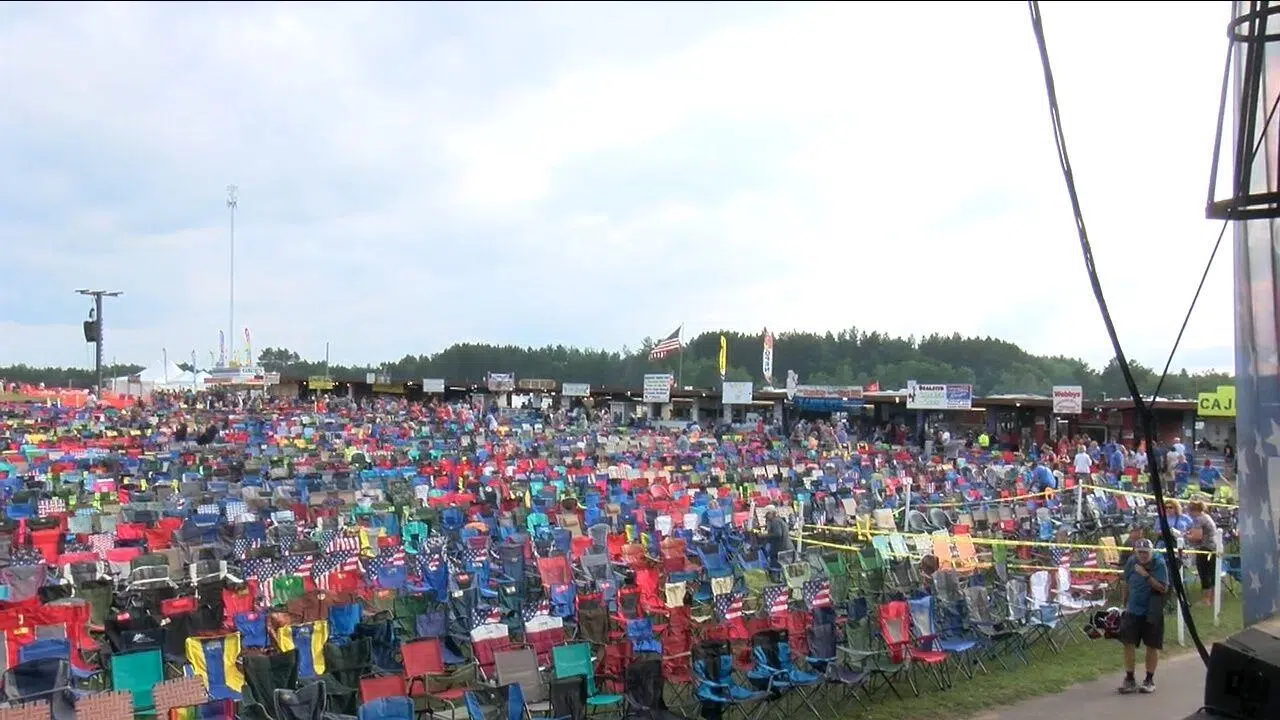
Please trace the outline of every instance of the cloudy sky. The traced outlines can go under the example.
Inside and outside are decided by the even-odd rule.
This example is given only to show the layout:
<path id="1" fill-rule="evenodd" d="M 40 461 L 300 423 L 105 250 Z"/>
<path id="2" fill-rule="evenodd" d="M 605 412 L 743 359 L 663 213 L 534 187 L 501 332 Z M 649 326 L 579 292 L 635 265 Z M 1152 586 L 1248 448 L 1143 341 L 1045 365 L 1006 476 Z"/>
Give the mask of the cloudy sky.
<path id="1" fill-rule="evenodd" d="M 954 331 L 1002 336 L 1037 352 L 1079 355 L 1100 366 L 1111 352 L 1087 283 L 1051 138 L 1041 71 L 1024 3 L 931 4 L 929 17 L 912 17 L 896 4 L 573 3 L 521 4 L 3 4 L 0 19 L 0 361 L 85 366 L 90 356 L 79 329 L 88 305 L 76 287 L 122 290 L 108 310 L 107 358 L 146 364 L 198 354 L 203 364 L 228 326 L 229 245 L 225 185 L 237 183 L 235 333 L 251 328 L 254 346 L 285 346 L 318 358 L 330 341 L 334 362 L 373 362 L 439 350 L 457 340 L 621 347 L 674 329 L 876 329 L 902 335 Z M 1147 364 L 1163 363 L 1218 229 L 1203 213 L 1225 40 L 1227 3 L 1172 3 L 1152 18 L 1145 3 L 1053 3 L 1042 7 L 1070 149 L 1104 287 L 1128 352 Z M 1233 364 L 1230 247 L 1218 260 L 1175 366 L 1228 368 Z"/>

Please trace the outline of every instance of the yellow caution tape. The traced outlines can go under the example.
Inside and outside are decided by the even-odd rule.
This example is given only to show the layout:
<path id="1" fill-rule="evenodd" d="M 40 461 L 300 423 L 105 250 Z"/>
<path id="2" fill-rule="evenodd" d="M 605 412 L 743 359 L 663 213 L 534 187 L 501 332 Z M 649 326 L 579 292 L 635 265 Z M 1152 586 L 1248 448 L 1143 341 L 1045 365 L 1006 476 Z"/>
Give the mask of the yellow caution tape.
<path id="1" fill-rule="evenodd" d="M 1080 487 L 1084 489 L 1100 490 L 1106 492 L 1114 494 L 1137 496 L 1152 500 L 1156 499 L 1154 495 L 1146 493 L 1081 483 Z M 1238 504 L 1207 502 L 1202 503 L 1207 507 L 1221 507 L 1235 509 L 1239 507 Z M 1182 503 L 1187 502 L 1183 499 L 1179 498 L 1173 498 L 1166 496 L 1166 501 L 1170 499 L 1175 499 Z"/>
<path id="2" fill-rule="evenodd" d="M 939 503 L 912 503 L 912 507 L 961 507 L 969 505 L 982 504 L 1014 502 L 1038 498 L 1050 499 L 1060 491 L 1048 489 L 1044 491 L 1005 498 L 981 499 L 977 500 Z"/>
<path id="3" fill-rule="evenodd" d="M 1083 549 L 1088 550 L 1123 551 L 1127 549 L 1116 545 L 1099 545 L 1057 542 L 1009 540 L 1001 538 L 984 538 L 967 535 L 974 544 L 991 545 L 1002 545 L 1012 547 L 1039 547 L 1063 549 Z M 907 533 L 896 531 L 847 527 L 805 525 L 804 527 L 815 531 L 842 532 L 866 535 L 900 535 L 904 537 L 935 537 L 930 533 Z M 1181 553 L 1213 555 L 1215 551 L 1205 550 L 1181 549 Z M 948 538 L 958 537 L 949 534 Z M 805 542 L 811 542 L 806 537 Z"/>
<path id="4" fill-rule="evenodd" d="M 792 539 L 803 540 L 803 543 L 849 551 L 858 551 L 862 547 L 836 544 L 804 538 L 794 534 Z M 1068 567 L 1069 571 L 1084 573 L 1099 573 L 1118 574 L 1123 573 L 1122 569 L 1083 566 L 1079 567 Z M 1010 564 L 1006 566 L 1012 569 L 1057 571 L 1058 566 L 1043 566 L 1020 564 Z M 991 563 L 975 563 L 969 569 L 988 569 L 995 566 Z M 891 557 L 913 557 L 909 555 L 904 556 L 895 552 Z"/>

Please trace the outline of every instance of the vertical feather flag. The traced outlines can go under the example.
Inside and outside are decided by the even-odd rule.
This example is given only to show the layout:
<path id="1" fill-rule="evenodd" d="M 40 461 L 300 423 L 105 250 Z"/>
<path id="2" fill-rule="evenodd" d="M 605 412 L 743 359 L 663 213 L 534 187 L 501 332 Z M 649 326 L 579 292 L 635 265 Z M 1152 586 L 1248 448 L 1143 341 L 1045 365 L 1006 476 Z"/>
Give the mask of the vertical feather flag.
<path id="1" fill-rule="evenodd" d="M 770 333 L 766 327 L 763 332 L 762 345 L 763 343 L 762 372 L 766 384 L 771 386 L 773 382 L 773 365 L 774 343 L 774 336 Z"/>
<path id="2" fill-rule="evenodd" d="M 719 373 L 722 380 L 726 377 L 727 363 L 727 340 L 725 336 L 721 334 L 720 339 L 719 364 Z"/>
<path id="3" fill-rule="evenodd" d="M 219 333 L 219 347 L 218 366 L 225 366 L 227 362 L 225 333 L 220 330 Z"/>

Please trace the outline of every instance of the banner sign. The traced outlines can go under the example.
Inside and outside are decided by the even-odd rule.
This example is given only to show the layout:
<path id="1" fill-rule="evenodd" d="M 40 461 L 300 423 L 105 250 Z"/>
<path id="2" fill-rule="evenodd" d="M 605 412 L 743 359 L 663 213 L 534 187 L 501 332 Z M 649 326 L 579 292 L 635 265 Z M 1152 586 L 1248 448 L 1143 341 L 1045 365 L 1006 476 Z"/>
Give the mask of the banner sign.
<path id="1" fill-rule="evenodd" d="M 564 382 L 561 387 L 561 395 L 571 397 L 586 397 L 590 395 L 590 383 Z"/>
<path id="2" fill-rule="evenodd" d="M 854 400 L 862 400 L 864 389 L 860 386 L 831 386 L 809 385 L 797 385 L 791 394 L 793 398 L 832 399 L 849 401 Z"/>
<path id="3" fill-rule="evenodd" d="M 376 373 L 372 372 L 367 372 L 365 378 L 365 382 L 371 385 L 375 383 L 377 378 Z"/>
<path id="4" fill-rule="evenodd" d="M 1197 414 L 1202 417 L 1236 417 L 1236 386 L 1220 386 L 1213 392 L 1199 392 Z"/>
<path id="5" fill-rule="evenodd" d="M 748 381 L 742 382 L 724 381 L 722 387 L 722 404 L 729 405 L 744 405 L 751 404 L 753 397 L 753 383 Z"/>
<path id="6" fill-rule="evenodd" d="M 328 391 L 334 389 L 335 383 L 330 377 L 324 376 L 310 376 L 307 381 L 307 385 L 308 389 L 313 390 Z"/>
<path id="7" fill-rule="evenodd" d="M 514 374 L 510 373 L 491 373 L 487 373 L 486 382 L 487 389 L 492 392 L 512 392 L 515 388 L 515 381 Z"/>
<path id="8" fill-rule="evenodd" d="M 1081 414 L 1083 410 L 1083 393 L 1082 386 L 1052 386 L 1052 413 L 1057 414 Z"/>
<path id="9" fill-rule="evenodd" d="M 923 410 L 967 410 L 972 408 L 972 386 L 968 384 L 929 384 L 919 383 L 910 379 L 907 384 L 907 408 Z"/>
<path id="10" fill-rule="evenodd" d="M 279 385 L 281 381 L 281 374 L 277 372 L 269 372 L 264 374 L 264 384 L 269 385 Z"/>
<path id="11" fill-rule="evenodd" d="M 374 383 L 372 387 L 372 392 L 376 393 L 393 394 L 405 394 L 405 389 L 403 385 L 395 383 Z"/>
<path id="12" fill-rule="evenodd" d="M 544 392 L 551 392 L 555 390 L 557 384 L 555 380 L 549 379 L 521 378 L 516 383 L 516 388 L 520 390 Z"/>
<path id="13" fill-rule="evenodd" d="M 234 385 L 255 386 L 264 385 L 265 373 L 259 368 L 242 366 L 240 367 L 218 367 L 211 369 L 210 376 L 205 381 L 206 385 Z"/>
<path id="14" fill-rule="evenodd" d="M 644 378 L 643 393 L 643 401 L 647 403 L 669 403 L 673 378 L 672 374 L 646 374 Z"/>
<path id="15" fill-rule="evenodd" d="M 762 372 L 766 385 L 771 386 L 773 381 L 774 341 L 774 336 L 765 327 L 763 335 Z"/>
<path id="16" fill-rule="evenodd" d="M 445 381 L 441 378 L 424 378 L 422 381 L 423 392 L 427 394 L 443 394 L 445 391 Z"/>

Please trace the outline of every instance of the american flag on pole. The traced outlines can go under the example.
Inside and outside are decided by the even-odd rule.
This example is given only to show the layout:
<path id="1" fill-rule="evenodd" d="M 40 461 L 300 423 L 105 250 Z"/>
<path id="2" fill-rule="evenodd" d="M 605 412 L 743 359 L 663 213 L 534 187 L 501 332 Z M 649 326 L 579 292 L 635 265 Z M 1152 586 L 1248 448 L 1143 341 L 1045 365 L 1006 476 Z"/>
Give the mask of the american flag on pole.
<path id="1" fill-rule="evenodd" d="M 271 558 L 256 558 L 244 561 L 244 569 L 246 577 L 257 580 L 259 593 L 264 603 L 268 606 L 272 604 L 273 596 L 272 579 L 286 574 L 286 570 L 281 561 Z"/>
<path id="2" fill-rule="evenodd" d="M 791 592 L 790 588 L 786 586 L 770 586 L 763 589 L 762 596 L 763 602 L 763 606 L 769 615 L 785 614 L 789 608 Z"/>
<path id="3" fill-rule="evenodd" d="M 345 551 L 358 553 L 360 550 L 360 542 L 357 536 L 344 533 L 338 533 L 333 536 L 325 546 L 326 551 L 331 552 L 340 552 Z"/>
<path id="4" fill-rule="evenodd" d="M 550 616 L 550 604 L 548 599 L 544 597 L 534 603 L 525 604 L 522 608 L 522 619 L 527 622 L 538 616 Z"/>
<path id="5" fill-rule="evenodd" d="M 676 351 L 680 350 L 682 346 L 681 335 L 682 325 L 670 334 L 655 344 L 651 349 L 649 355 L 649 360 L 653 361 L 661 359 Z"/>
<path id="6" fill-rule="evenodd" d="M 342 561 L 340 569 L 344 572 L 359 572 L 361 568 L 359 554 L 348 552 L 346 553 L 337 553 L 336 556 L 341 557 Z"/>
<path id="7" fill-rule="evenodd" d="M 234 555 L 238 558 L 243 559 L 248 557 L 251 550 L 261 546 L 263 540 L 255 538 L 238 538 L 232 541 Z"/>
<path id="8" fill-rule="evenodd" d="M 493 607 L 484 605 L 477 605 L 473 612 L 472 625 L 472 629 L 488 624 L 501 623 L 503 618 L 501 609 L 497 607 Z"/>
<path id="9" fill-rule="evenodd" d="M 315 585 L 319 590 L 330 590 L 330 577 L 332 573 L 344 570 L 347 558 L 341 555 L 327 554 L 316 559 L 312 568 L 312 578 Z"/>
<path id="10" fill-rule="evenodd" d="M 10 565 L 17 567 L 33 567 L 45 564 L 45 558 L 41 552 L 29 546 L 24 546 L 16 545 L 11 547 L 10 554 Z"/>
<path id="11" fill-rule="evenodd" d="M 1055 547 L 1050 549 L 1050 554 L 1055 564 L 1059 567 L 1071 567 L 1072 555 L 1071 550 Z"/>
<path id="12" fill-rule="evenodd" d="M 285 556 L 283 565 L 288 573 L 303 578 L 313 576 L 314 558 L 310 553 Z"/>
<path id="13" fill-rule="evenodd" d="M 815 578 L 805 582 L 802 588 L 802 594 L 806 605 L 810 608 L 820 608 L 831 607 L 832 603 L 830 590 L 831 586 L 829 580 L 825 578 Z"/>
<path id="14" fill-rule="evenodd" d="M 371 575 L 376 576 L 385 570 L 404 567 L 406 563 L 406 557 L 403 548 L 399 546 L 384 548 L 375 556 L 366 560 L 367 572 Z"/>
<path id="15" fill-rule="evenodd" d="M 741 619 L 743 614 L 743 594 L 739 592 L 735 592 L 719 596 L 714 599 L 714 605 L 717 618 L 721 621 L 728 622 L 736 621 Z"/>
<path id="16" fill-rule="evenodd" d="M 488 552 L 487 548 L 468 547 L 462 551 L 462 555 L 464 562 L 466 568 L 470 569 L 482 567 L 488 562 Z"/>

